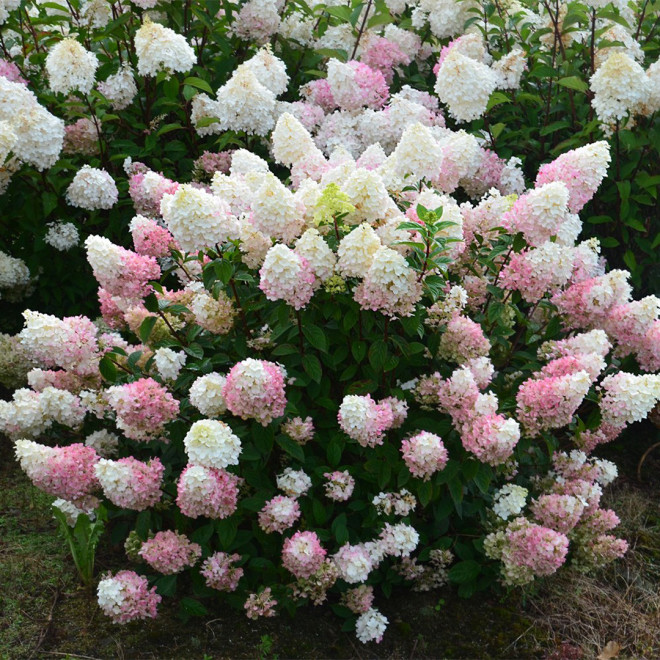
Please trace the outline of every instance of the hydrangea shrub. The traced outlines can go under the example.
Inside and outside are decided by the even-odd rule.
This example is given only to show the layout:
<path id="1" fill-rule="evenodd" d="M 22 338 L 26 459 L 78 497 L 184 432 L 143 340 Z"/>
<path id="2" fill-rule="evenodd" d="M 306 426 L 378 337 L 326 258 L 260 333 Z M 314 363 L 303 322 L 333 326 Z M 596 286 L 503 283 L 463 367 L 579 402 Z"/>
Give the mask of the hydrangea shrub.
<path id="1" fill-rule="evenodd" d="M 628 546 L 614 534 L 619 518 L 600 504 L 602 489 L 616 477 L 616 466 L 591 454 L 651 411 L 660 398 L 658 298 L 633 299 L 627 271 L 607 269 L 596 240 L 581 241 L 577 204 L 589 202 L 604 175 L 611 154 L 603 142 L 571 156 L 585 171 L 572 180 L 542 180 L 517 196 L 492 189 L 477 203 L 462 202 L 447 191 L 446 180 L 462 164 L 454 148 L 467 134 L 437 134 L 421 123 L 408 125 L 388 156 L 360 162 L 340 147 L 329 157 L 307 148 L 313 139 L 303 123 L 287 112 L 276 121 L 270 140 L 275 165 L 244 149 L 232 154 L 228 173 L 216 172 L 207 187 L 169 182 L 144 197 L 145 214 L 132 223 L 133 250 L 96 235 L 86 239 L 87 255 L 97 280 L 102 322 L 25 311 L 20 341 L 35 365 L 11 402 L 0 402 L 0 428 L 14 439 L 20 464 L 38 488 L 67 501 L 72 521 L 103 504 L 108 533 L 100 542 L 125 543 L 127 569 L 101 578 L 97 592 L 102 610 L 118 623 L 155 616 L 161 598 L 177 594 L 188 613 L 204 613 L 207 599 L 219 598 L 255 618 L 326 601 L 353 625 L 360 641 L 380 641 L 388 622 L 376 605 L 398 585 L 424 591 L 452 580 L 466 596 L 494 585 L 525 586 L 570 564 L 587 571 L 622 556 Z M 346 74 L 350 84 L 359 79 L 359 67 Z"/>

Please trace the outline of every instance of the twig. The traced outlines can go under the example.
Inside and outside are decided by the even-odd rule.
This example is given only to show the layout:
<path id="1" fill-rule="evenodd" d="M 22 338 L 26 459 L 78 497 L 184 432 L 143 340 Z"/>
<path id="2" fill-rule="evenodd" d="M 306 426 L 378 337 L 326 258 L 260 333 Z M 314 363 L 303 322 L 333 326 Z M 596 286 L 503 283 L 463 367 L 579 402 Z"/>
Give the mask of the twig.
<path id="1" fill-rule="evenodd" d="M 89 656 L 83 655 L 75 652 L 75 658 L 85 660 L 103 660 L 100 658 Z M 44 652 L 49 655 L 64 656 L 71 658 L 72 654 L 70 653 L 51 651 Z"/>
<path id="2" fill-rule="evenodd" d="M 352 52 L 350 60 L 354 59 L 366 24 L 373 0 L 368 0 L 368 2 L 365 11 L 364 17 L 361 24 L 356 41 L 355 45 Z"/>
<path id="3" fill-rule="evenodd" d="M 654 444 L 646 450 L 640 459 L 637 468 L 637 475 L 638 481 L 641 481 L 641 473 L 642 467 L 644 462 L 648 456 L 652 451 L 660 446 L 660 442 Z"/>
<path id="4" fill-rule="evenodd" d="M 60 591 L 59 586 L 55 591 L 55 592 L 48 616 L 46 622 L 45 626 L 42 630 L 36 645 L 29 657 L 30 659 L 36 656 L 45 640 L 48 634 L 50 627 L 52 623 L 54 610 L 60 595 Z"/>
<path id="5" fill-rule="evenodd" d="M 512 648 L 519 640 L 523 637 L 533 628 L 534 628 L 535 624 L 532 624 L 520 635 L 509 645 L 503 650 L 505 652 Z"/>

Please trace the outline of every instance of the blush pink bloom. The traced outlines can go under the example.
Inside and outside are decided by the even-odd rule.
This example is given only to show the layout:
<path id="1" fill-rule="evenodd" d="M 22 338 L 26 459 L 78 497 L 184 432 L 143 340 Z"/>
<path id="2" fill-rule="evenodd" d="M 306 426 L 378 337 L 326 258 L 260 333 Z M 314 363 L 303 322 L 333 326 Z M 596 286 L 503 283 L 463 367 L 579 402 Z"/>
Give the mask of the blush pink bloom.
<path id="1" fill-rule="evenodd" d="M 162 599 L 156 592 L 156 587 L 149 588 L 147 579 L 131 571 L 125 570 L 119 572 L 114 576 L 108 575 L 100 581 L 97 592 L 99 606 L 104 613 L 112 619 L 114 623 L 124 624 L 130 621 L 149 618 L 155 618 L 157 614 L 157 607 Z"/>
<path id="2" fill-rule="evenodd" d="M 165 424 L 175 419 L 179 411 L 179 402 L 168 392 L 166 388 L 151 378 L 143 378 L 131 383 L 112 387 L 107 390 L 108 401 L 115 412 L 117 417 L 117 425 L 127 437 L 139 441 L 147 441 L 158 438 L 164 431 Z"/>
<path id="3" fill-rule="evenodd" d="M 224 552 L 216 552 L 204 561 L 200 573 L 206 580 L 206 585 L 211 588 L 221 591 L 226 591 L 231 592 L 236 590 L 239 582 L 244 573 L 243 569 L 233 565 L 240 560 L 239 554 L 228 554 Z"/>
<path id="4" fill-rule="evenodd" d="M 178 573 L 188 567 L 194 566 L 201 556 L 201 546 L 195 543 L 191 543 L 186 536 L 173 531 L 168 530 L 159 532 L 152 538 L 144 542 L 138 553 L 154 570 L 167 575 Z"/>
<path id="5" fill-rule="evenodd" d="M 423 431 L 402 441 L 401 452 L 407 467 L 413 475 L 426 481 L 436 472 L 445 469 L 448 459 L 448 453 L 440 437 L 432 433 Z"/>
<path id="6" fill-rule="evenodd" d="M 288 570 L 297 578 L 309 578 L 320 568 L 326 555 L 326 550 L 322 547 L 319 539 L 316 533 L 308 531 L 300 532 L 285 540 L 282 553 L 282 565 Z"/>
<path id="7" fill-rule="evenodd" d="M 286 405 L 286 399 L 284 375 L 282 368 L 273 362 L 249 358 L 234 365 L 227 376 L 222 393 L 228 410 L 233 414 L 244 419 L 255 419 L 266 427 L 273 419 L 283 416 Z"/>
<path id="8" fill-rule="evenodd" d="M 105 495 L 114 505 L 121 508 L 142 511 L 155 505 L 162 497 L 161 484 L 164 471 L 164 466 L 157 457 L 146 463 L 131 457 L 126 457 L 115 461 L 107 459 L 100 459 L 96 465 L 96 474 Z"/>
<path id="9" fill-rule="evenodd" d="M 179 479 L 177 487 L 177 505 L 183 515 L 193 518 L 203 516 L 213 519 L 223 519 L 233 514 L 236 509 L 238 496 L 238 477 L 224 470 L 205 467 L 198 465 L 189 465 L 182 473 Z"/>
<path id="10" fill-rule="evenodd" d="M 49 447 L 27 440 L 18 440 L 15 446 L 16 454 L 21 466 L 36 487 L 51 495 L 76 503 L 81 502 L 88 498 L 100 486 L 94 470 L 99 458 L 93 447 L 78 443 L 63 447 Z"/>

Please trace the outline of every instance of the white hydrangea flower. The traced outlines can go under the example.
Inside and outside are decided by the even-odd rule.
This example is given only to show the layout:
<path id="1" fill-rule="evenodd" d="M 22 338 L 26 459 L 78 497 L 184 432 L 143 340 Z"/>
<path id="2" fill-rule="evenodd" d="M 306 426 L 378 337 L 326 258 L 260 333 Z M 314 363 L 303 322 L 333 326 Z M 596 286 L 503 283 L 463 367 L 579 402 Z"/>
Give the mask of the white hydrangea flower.
<path id="1" fill-rule="evenodd" d="M 380 642 L 386 629 L 389 620 L 375 608 L 370 608 L 368 611 L 360 615 L 356 622 L 356 635 L 359 641 L 366 643 L 373 641 Z"/>
<path id="2" fill-rule="evenodd" d="M 9 122 L 17 138 L 11 150 L 18 159 L 34 166 L 40 171 L 52 167 L 57 160 L 62 149 L 65 130 L 63 121 L 50 113 L 38 103 L 36 96 L 23 84 L 11 81 L 0 75 L 0 119 Z"/>
<path id="3" fill-rule="evenodd" d="M 439 173 L 442 160 L 442 151 L 431 130 L 420 123 L 416 123 L 407 127 L 403 133 L 400 140 L 392 154 L 392 162 L 396 172 L 402 178 L 408 176 L 405 180 L 411 183 L 424 179 L 434 179 Z"/>
<path id="4" fill-rule="evenodd" d="M 289 82 L 289 77 L 286 71 L 286 67 L 283 61 L 274 55 L 269 45 L 267 45 L 259 50 L 254 56 L 242 64 L 239 68 L 243 67 L 251 71 L 259 81 L 263 85 L 268 89 L 276 96 L 283 94 L 286 90 Z"/>
<path id="5" fill-rule="evenodd" d="M 4 252 L 0 251 L 0 289 L 11 289 L 17 287 L 28 285 L 30 278 L 30 272 L 25 262 L 20 259 L 12 257 Z"/>
<path id="6" fill-rule="evenodd" d="M 169 348 L 161 348 L 156 349 L 154 356 L 156 367 L 160 376 L 167 381 L 175 381 L 180 373 L 181 369 L 185 364 L 187 356 L 183 351 L 175 351 Z"/>
<path id="7" fill-rule="evenodd" d="M 138 59 L 138 74 L 145 76 L 156 76 L 159 72 L 164 71 L 170 74 L 174 72 L 186 73 L 191 69 L 197 59 L 194 51 L 183 36 L 176 33 L 170 29 L 147 19 L 137 31 L 134 38 L 135 49 Z"/>
<path id="8" fill-rule="evenodd" d="M 404 523 L 400 523 L 393 525 L 386 523 L 384 528 L 380 535 L 385 555 L 400 557 L 408 557 L 416 549 L 419 542 L 419 533 L 411 526 Z"/>
<path id="9" fill-rule="evenodd" d="M 296 241 L 295 248 L 295 252 L 307 260 L 314 273 L 315 277 L 322 282 L 326 280 L 334 274 L 336 259 L 335 255 L 317 229 L 311 228 L 304 232 L 302 236 Z"/>
<path id="10" fill-rule="evenodd" d="M 495 493 L 493 509 L 494 513 L 503 520 L 507 520 L 509 517 L 516 516 L 521 513 L 526 504 L 526 500 L 529 492 L 526 488 L 513 484 L 506 484 Z"/>
<path id="11" fill-rule="evenodd" d="M 49 80 L 50 89 L 55 93 L 61 93 L 65 94 L 73 91 L 77 91 L 86 94 L 90 92 L 95 81 L 95 77 L 98 61 L 97 56 L 85 49 L 79 42 L 72 38 L 66 38 L 57 43 L 49 52 L 45 62 L 46 70 Z"/>
<path id="12" fill-rule="evenodd" d="M 183 250 L 189 252 L 199 250 L 234 239 L 239 238 L 239 225 L 237 219 L 231 215 L 227 203 L 218 197 L 188 184 L 182 184 L 174 194 L 164 194 L 161 203 L 161 213 L 168 228 Z"/>
<path id="13" fill-rule="evenodd" d="M 266 135 L 273 128 L 275 121 L 276 98 L 272 91 L 262 84 L 252 70 L 244 67 L 236 70 L 228 82 L 217 91 L 217 103 L 211 105 L 211 116 L 216 117 L 219 121 L 214 127 L 215 131 L 229 130 L 244 131 L 248 134 Z"/>
<path id="14" fill-rule="evenodd" d="M 0 123 L 0 166 L 3 164 L 12 150 L 16 143 L 18 138 L 10 122 L 3 120 Z"/>
<path id="15" fill-rule="evenodd" d="M 93 168 L 85 164 L 76 174 L 66 192 L 66 200 L 68 204 L 91 211 L 99 209 L 111 209 L 118 200 L 118 191 L 114 181 L 108 172 L 101 169 Z"/>
<path id="16" fill-rule="evenodd" d="M 342 191 L 348 195 L 350 203 L 356 208 L 343 219 L 348 224 L 359 224 L 364 221 L 373 224 L 391 214 L 397 213 L 397 207 L 389 195 L 382 179 L 377 172 L 361 168 L 356 168 L 342 185 Z"/>
<path id="17" fill-rule="evenodd" d="M 253 225 L 265 235 L 289 243 L 299 236 L 304 225 L 304 210 L 300 207 L 293 195 L 274 175 L 268 174 L 262 184 L 257 190 L 251 205 Z"/>
<path id="18" fill-rule="evenodd" d="M 241 441 L 226 423 L 220 421 L 207 419 L 198 421 L 193 424 L 184 439 L 184 446 L 190 463 L 212 468 L 225 468 L 229 466 L 238 464 L 239 456 L 241 452 Z"/>
<path id="19" fill-rule="evenodd" d="M 189 395 L 190 403 L 208 418 L 221 416 L 226 411 L 226 404 L 222 393 L 226 382 L 226 376 L 216 373 L 211 373 L 200 377 L 195 380 L 190 388 Z"/>
<path id="20" fill-rule="evenodd" d="M 298 119 L 290 113 L 286 112 L 279 116 L 271 137 L 273 155 L 276 161 L 285 165 L 291 166 L 302 160 L 313 158 L 319 162 L 325 162 L 325 158 L 312 139 L 311 135 Z"/>
<path id="21" fill-rule="evenodd" d="M 607 59 L 596 71 L 590 79 L 590 88 L 593 93 L 592 105 L 598 117 L 602 122 L 612 124 L 617 121 L 625 118 L 628 112 L 644 102 L 647 96 L 647 79 L 644 71 L 641 66 L 625 53 L 617 52 L 610 55 Z"/>
<path id="22" fill-rule="evenodd" d="M 597 481 L 602 486 L 606 486 L 613 482 L 618 476 L 618 467 L 612 462 L 605 459 L 596 459 L 594 462 L 594 466 L 598 472 Z"/>
<path id="23" fill-rule="evenodd" d="M 502 89 L 514 90 L 519 88 L 521 77 L 527 66 L 527 61 L 525 53 L 519 48 L 515 48 L 493 64 L 492 68 L 498 78 L 497 88 Z"/>
<path id="24" fill-rule="evenodd" d="M 453 48 L 445 58 L 438 72 L 435 88 L 436 93 L 442 102 L 447 105 L 450 114 L 459 122 L 467 122 L 481 117 L 485 112 L 490 96 L 497 86 L 499 81 L 497 74 L 484 64 L 460 53 L 458 49 Z"/>
<path id="25" fill-rule="evenodd" d="M 68 525 L 73 528 L 76 524 L 78 517 L 82 514 L 86 514 L 93 520 L 95 516 L 92 510 L 85 510 L 68 501 L 61 498 L 58 498 L 51 503 L 53 508 L 57 509 L 64 514 Z"/>
<path id="26" fill-rule="evenodd" d="M 88 435 L 85 440 L 85 445 L 92 447 L 96 451 L 98 455 L 104 458 L 110 458 L 116 455 L 119 445 L 119 437 L 115 434 L 103 429 L 93 432 Z"/>
<path id="27" fill-rule="evenodd" d="M 276 479 L 277 487 L 287 495 L 291 497 L 297 498 L 306 493 L 312 487 L 312 482 L 309 476 L 303 470 L 294 470 L 290 467 L 287 467 L 282 474 L 277 475 Z"/>
<path id="28" fill-rule="evenodd" d="M 138 90 L 135 81 L 133 71 L 128 63 L 124 63 L 116 73 L 111 75 L 103 82 L 99 82 L 97 86 L 99 92 L 108 99 L 115 110 L 122 110 L 129 106 L 137 94 Z"/>
<path id="29" fill-rule="evenodd" d="M 381 241 L 372 227 L 368 223 L 363 223 L 353 230 L 341 240 L 337 250 L 338 259 L 337 264 L 338 271 L 345 277 L 364 277 L 373 263 L 375 254 L 381 247 Z"/>
<path id="30" fill-rule="evenodd" d="M 230 169 L 230 176 L 234 177 L 237 175 L 246 174 L 250 172 L 258 172 L 269 173 L 269 168 L 268 163 L 260 157 L 245 149 L 237 149 L 232 155 Z"/>
<path id="31" fill-rule="evenodd" d="M 48 222 L 48 230 L 44 239 L 46 243 L 59 251 L 66 251 L 77 245 L 80 238 L 79 233 L 76 227 L 73 223 L 65 222 Z"/>

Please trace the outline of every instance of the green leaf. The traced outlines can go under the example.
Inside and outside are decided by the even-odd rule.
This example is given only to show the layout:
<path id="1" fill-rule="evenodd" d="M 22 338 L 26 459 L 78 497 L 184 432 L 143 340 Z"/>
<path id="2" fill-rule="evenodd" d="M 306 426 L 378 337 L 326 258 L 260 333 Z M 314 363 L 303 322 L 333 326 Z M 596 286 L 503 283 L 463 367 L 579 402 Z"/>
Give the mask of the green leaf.
<path id="1" fill-rule="evenodd" d="M 353 357 L 357 363 L 362 362 L 367 352 L 367 344 L 363 341 L 355 341 L 351 343 L 351 350 Z"/>
<path id="2" fill-rule="evenodd" d="M 322 369 L 321 364 L 318 358 L 315 355 L 307 354 L 302 359 L 304 371 L 316 382 L 320 384 L 322 376 Z"/>
<path id="3" fill-rule="evenodd" d="M 153 316 L 147 316 L 143 321 L 140 326 L 139 331 L 139 336 L 142 342 L 146 344 L 157 321 L 159 317 Z"/>
<path id="4" fill-rule="evenodd" d="M 157 589 L 158 594 L 162 596 L 173 596 L 176 591 L 177 575 L 167 575 L 156 578 L 154 582 Z"/>
<path id="5" fill-rule="evenodd" d="M 109 357 L 105 356 L 100 360 L 99 365 L 99 370 L 103 378 L 107 381 L 111 383 L 115 382 L 117 378 L 117 369 L 115 364 Z"/>
<path id="6" fill-rule="evenodd" d="M 476 580 L 480 572 L 480 567 L 479 563 L 473 560 L 465 560 L 457 563 L 449 569 L 448 574 L 450 581 L 457 584 L 464 584 Z"/>
<path id="7" fill-rule="evenodd" d="M 418 488 L 417 492 L 421 505 L 424 507 L 429 503 L 432 497 L 433 491 L 433 487 L 431 482 L 427 481 L 421 483 Z"/>
<path id="8" fill-rule="evenodd" d="M 558 84 L 564 87 L 582 92 L 586 92 L 589 87 L 587 83 L 583 80 L 575 76 L 568 76 L 570 77 L 565 77 L 558 80 Z"/>
<path id="9" fill-rule="evenodd" d="M 326 7 L 325 12 L 334 17 L 339 19 L 344 22 L 350 22 L 351 16 L 351 10 L 349 6 L 343 5 L 344 6 L 330 7 Z"/>
<path id="10" fill-rule="evenodd" d="M 611 248 L 618 247 L 620 244 L 618 240 L 612 237 L 604 237 L 599 239 L 601 246 L 607 248 Z"/>
<path id="11" fill-rule="evenodd" d="M 494 107 L 501 104 L 511 102 L 507 95 L 501 92 L 492 92 L 487 105 L 487 112 Z"/>
<path id="12" fill-rule="evenodd" d="M 334 436 L 328 444 L 326 452 L 328 461 L 332 467 L 339 465 L 345 444 L 345 440 L 339 436 Z"/>
<path id="13" fill-rule="evenodd" d="M 214 270 L 217 276 L 224 284 L 228 284 L 232 276 L 234 270 L 232 265 L 229 261 L 225 260 L 220 261 L 216 260 L 213 265 L 214 266 Z"/>
<path id="14" fill-rule="evenodd" d="M 214 96 L 215 94 L 209 83 L 200 78 L 196 77 L 186 77 L 183 82 L 188 85 L 194 87 Z"/>
<path id="15" fill-rule="evenodd" d="M 327 341 L 324 332 L 320 327 L 310 324 L 303 324 L 303 334 L 309 343 L 315 348 L 323 352 L 327 351 Z"/>
<path id="16" fill-rule="evenodd" d="M 215 529 L 222 547 L 226 550 L 230 549 L 231 545 L 236 537 L 237 531 L 237 525 L 235 521 L 230 519 L 228 520 L 219 520 L 215 522 Z"/>
<path id="17" fill-rule="evenodd" d="M 300 445 L 287 436 L 279 435 L 276 439 L 277 444 L 288 454 L 303 464 L 305 460 L 304 451 Z"/>
<path id="18" fill-rule="evenodd" d="M 387 346 L 384 340 L 378 338 L 371 346 L 368 352 L 369 362 L 374 369 L 381 370 L 384 366 L 387 359 Z"/>
<path id="19" fill-rule="evenodd" d="M 342 513 L 333 521 L 331 526 L 331 530 L 338 544 L 342 545 L 349 541 L 349 536 L 347 526 L 347 517 L 345 513 Z"/>
<path id="20" fill-rule="evenodd" d="M 207 608 L 203 604 L 197 600 L 189 597 L 185 597 L 181 599 L 180 604 L 181 609 L 188 617 L 193 616 L 198 617 L 205 616 L 208 612 Z"/>
<path id="21" fill-rule="evenodd" d="M 449 490 L 457 512 L 460 518 L 462 516 L 463 486 L 461 480 L 456 478 L 449 481 L 448 484 Z"/>

